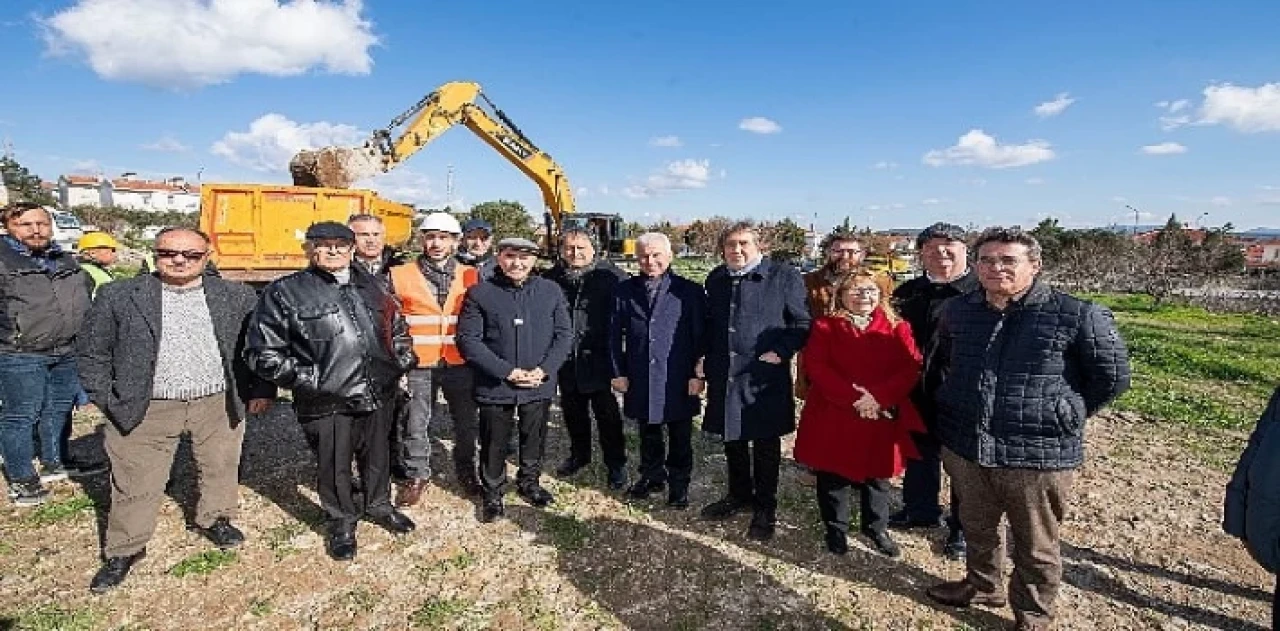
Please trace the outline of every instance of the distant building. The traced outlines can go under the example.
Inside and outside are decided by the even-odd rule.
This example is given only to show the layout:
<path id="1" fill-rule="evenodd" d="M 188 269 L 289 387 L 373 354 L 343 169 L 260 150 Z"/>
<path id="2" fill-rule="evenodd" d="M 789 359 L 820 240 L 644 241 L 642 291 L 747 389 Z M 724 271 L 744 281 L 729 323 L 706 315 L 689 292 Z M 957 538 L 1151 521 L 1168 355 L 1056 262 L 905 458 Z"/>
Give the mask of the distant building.
<path id="1" fill-rule="evenodd" d="M 1256 269 L 1273 267 L 1280 268 L 1280 238 L 1257 240 L 1248 245 L 1245 251 L 1246 267 Z"/>
<path id="2" fill-rule="evenodd" d="M 198 212 L 200 204 L 199 185 L 190 185 L 180 176 L 161 181 L 137 179 L 129 175 L 111 180 L 98 176 L 62 175 L 56 185 L 56 195 L 60 207 L 69 208 L 80 205 L 103 206 L 115 206 L 136 210 L 155 212 Z"/>

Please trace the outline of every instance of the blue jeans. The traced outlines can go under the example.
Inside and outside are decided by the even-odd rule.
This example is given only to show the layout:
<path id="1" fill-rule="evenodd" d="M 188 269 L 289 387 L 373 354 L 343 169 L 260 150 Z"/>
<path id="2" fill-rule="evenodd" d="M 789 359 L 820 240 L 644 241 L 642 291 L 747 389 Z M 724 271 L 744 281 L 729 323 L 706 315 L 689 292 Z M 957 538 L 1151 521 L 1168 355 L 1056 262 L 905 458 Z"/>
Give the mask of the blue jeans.
<path id="1" fill-rule="evenodd" d="M 47 466 L 61 463 L 61 441 L 79 386 L 75 355 L 49 355 L 0 353 L 0 399 L 4 402 L 0 420 L 0 452 L 3 456 L 6 477 L 10 480 L 25 480 L 38 477 L 32 462 L 35 456 L 31 438 L 33 427 L 38 428 L 41 462 Z"/>

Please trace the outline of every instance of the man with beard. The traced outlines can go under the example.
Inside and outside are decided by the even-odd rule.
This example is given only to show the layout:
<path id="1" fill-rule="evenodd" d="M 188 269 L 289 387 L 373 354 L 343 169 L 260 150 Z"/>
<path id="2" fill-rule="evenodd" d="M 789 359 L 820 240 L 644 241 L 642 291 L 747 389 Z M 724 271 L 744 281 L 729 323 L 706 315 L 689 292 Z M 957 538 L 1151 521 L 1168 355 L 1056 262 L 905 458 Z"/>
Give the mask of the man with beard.
<path id="1" fill-rule="evenodd" d="M 574 332 L 573 348 L 559 375 L 560 401 L 565 424 L 570 440 L 570 455 L 555 472 L 562 477 L 571 476 L 589 465 L 592 458 L 592 412 L 595 418 L 603 460 L 607 469 L 607 483 L 611 489 L 620 490 L 626 483 L 626 457 L 622 415 L 609 383 L 609 323 L 613 305 L 614 290 L 628 275 L 607 259 L 596 259 L 596 247 L 587 231 L 575 228 L 562 232 L 560 249 L 561 260 L 544 275 L 564 291 Z"/>
<path id="2" fill-rule="evenodd" d="M 443 390 L 454 424 L 453 461 L 458 482 L 469 494 L 479 491 L 475 459 L 478 424 L 477 409 L 474 401 L 472 368 L 465 363 L 456 344 L 456 329 L 466 291 L 479 282 L 476 268 L 456 262 L 454 256 L 462 231 L 456 219 L 447 213 L 439 212 L 426 215 L 417 228 L 423 252 L 415 264 L 392 267 L 390 274 L 392 290 L 400 299 L 419 364 L 408 376 L 410 396 L 408 413 L 397 428 L 399 449 L 395 455 L 406 479 L 400 486 L 397 502 L 403 506 L 412 506 L 418 502 L 431 475 L 429 426 L 433 415 L 436 389 Z"/>
<path id="3" fill-rule="evenodd" d="M 831 307 L 833 287 L 840 276 L 858 268 L 865 257 L 865 248 L 856 235 L 841 228 L 836 228 L 824 241 L 823 249 L 826 259 L 825 265 L 804 275 L 805 292 L 811 316 L 816 319 L 826 314 Z M 802 400 L 807 396 L 808 382 L 803 369 L 803 355 L 799 354 L 797 358 L 795 393 L 796 398 Z M 812 477 L 805 482 L 812 484 Z"/>
<path id="4" fill-rule="evenodd" d="M 497 268 L 496 261 L 491 252 L 493 228 L 490 223 L 482 219 L 471 219 L 464 223 L 462 227 L 463 234 L 462 243 L 456 256 L 459 262 L 476 268 L 482 281 L 490 280 L 494 275 Z"/>

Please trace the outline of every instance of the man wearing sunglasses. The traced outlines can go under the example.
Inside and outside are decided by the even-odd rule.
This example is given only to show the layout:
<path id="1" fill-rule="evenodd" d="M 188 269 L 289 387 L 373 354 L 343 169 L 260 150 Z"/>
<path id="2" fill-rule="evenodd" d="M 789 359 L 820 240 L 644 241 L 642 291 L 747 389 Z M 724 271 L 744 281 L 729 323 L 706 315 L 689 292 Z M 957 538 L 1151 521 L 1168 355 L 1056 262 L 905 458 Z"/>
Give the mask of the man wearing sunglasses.
<path id="1" fill-rule="evenodd" d="M 293 390 L 293 406 L 308 442 L 318 459 L 318 494 L 328 521 L 328 552 L 335 560 L 350 560 L 357 554 L 356 525 L 362 517 L 398 535 L 415 530 L 415 523 L 392 506 L 390 488 L 390 436 L 394 418 L 396 390 L 402 377 L 418 363 L 406 322 L 395 299 L 380 280 L 352 262 L 356 234 L 344 224 L 323 221 L 308 228 L 304 244 L 310 267 L 277 280 L 266 288 L 249 323 L 245 355 L 255 373 L 282 388 Z M 352 475 L 353 459 L 359 472 L 359 485 Z"/>
<path id="2" fill-rule="evenodd" d="M 245 537 L 232 523 L 238 508 L 238 470 L 246 416 L 267 410 L 275 396 L 275 387 L 251 374 L 240 354 L 245 324 L 257 301 L 251 287 L 204 274 L 210 242 L 204 233 L 184 228 L 165 228 L 156 237 L 156 273 L 113 282 L 100 287 L 78 341 L 80 378 L 87 394 L 107 418 L 104 445 L 111 464 L 111 503 L 106 524 L 102 566 L 89 587 L 94 593 L 106 592 L 123 582 L 134 564 L 145 555 L 145 548 L 155 529 L 159 507 L 181 434 L 189 433 L 198 472 L 199 498 L 192 527 L 222 549 L 238 547 Z"/>

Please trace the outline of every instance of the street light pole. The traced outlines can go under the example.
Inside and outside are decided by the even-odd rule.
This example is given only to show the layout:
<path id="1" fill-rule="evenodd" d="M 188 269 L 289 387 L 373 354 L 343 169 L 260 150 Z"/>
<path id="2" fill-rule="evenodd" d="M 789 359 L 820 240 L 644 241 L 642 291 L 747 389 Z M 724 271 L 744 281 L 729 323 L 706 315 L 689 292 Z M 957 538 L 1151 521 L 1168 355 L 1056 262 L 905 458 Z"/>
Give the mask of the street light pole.
<path id="1" fill-rule="evenodd" d="M 1133 211 L 1134 215 L 1134 221 L 1133 234 L 1136 236 L 1138 232 L 1138 224 L 1140 215 L 1140 211 L 1136 208 L 1128 204 L 1124 204 L 1126 208 Z"/>

